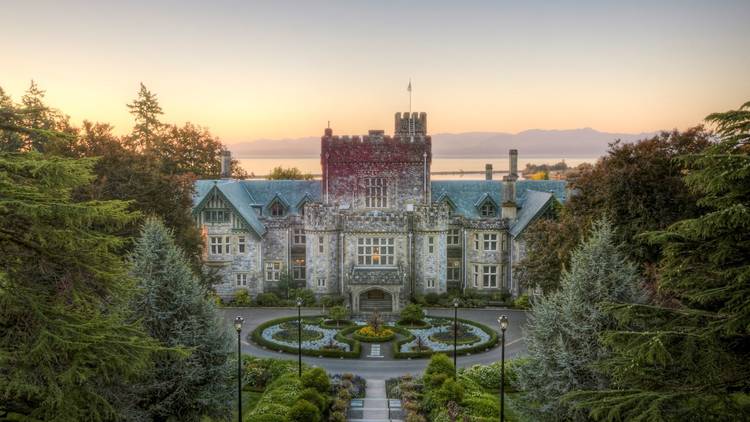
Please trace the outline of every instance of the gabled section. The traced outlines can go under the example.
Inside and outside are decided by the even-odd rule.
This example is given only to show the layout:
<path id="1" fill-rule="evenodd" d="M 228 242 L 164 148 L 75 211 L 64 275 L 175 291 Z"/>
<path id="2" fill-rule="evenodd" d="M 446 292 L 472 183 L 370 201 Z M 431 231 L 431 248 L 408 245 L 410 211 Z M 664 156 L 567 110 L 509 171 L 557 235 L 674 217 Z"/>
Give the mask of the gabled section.
<path id="1" fill-rule="evenodd" d="M 482 218 L 490 218 L 497 217 L 499 208 L 497 203 L 492 198 L 489 193 L 484 193 L 475 201 L 474 205 L 477 209 L 478 214 Z"/>
<path id="2" fill-rule="evenodd" d="M 201 184 L 196 187 L 196 195 L 194 198 L 194 206 L 191 213 L 195 216 L 198 216 L 213 203 L 219 201 L 226 206 L 252 231 L 261 238 L 266 232 L 265 226 L 258 220 L 257 216 L 250 206 L 248 193 L 239 183 L 231 181 L 213 181 L 205 180 L 197 182 Z"/>
<path id="3" fill-rule="evenodd" d="M 521 236 L 527 227 L 531 225 L 538 217 L 544 214 L 552 205 L 557 200 L 553 194 L 548 192 L 541 192 L 530 190 L 526 191 L 526 199 L 523 206 L 517 216 L 517 220 L 510 229 L 510 234 L 515 238 Z"/>
<path id="4" fill-rule="evenodd" d="M 288 202 L 277 192 L 269 202 L 267 208 L 267 215 L 274 217 L 282 217 L 288 213 L 290 206 Z"/>
<path id="5" fill-rule="evenodd" d="M 300 215 L 304 215 L 304 207 L 308 202 L 312 202 L 314 201 L 312 197 L 308 194 L 307 193 L 296 203 L 295 207 Z"/>

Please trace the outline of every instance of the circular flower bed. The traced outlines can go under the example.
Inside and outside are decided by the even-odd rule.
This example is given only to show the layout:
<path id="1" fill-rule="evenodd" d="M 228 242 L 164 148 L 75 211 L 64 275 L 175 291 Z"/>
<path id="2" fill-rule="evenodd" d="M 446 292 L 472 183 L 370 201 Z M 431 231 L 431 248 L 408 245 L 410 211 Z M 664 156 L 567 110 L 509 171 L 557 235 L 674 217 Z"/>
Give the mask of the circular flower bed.
<path id="1" fill-rule="evenodd" d="M 361 341 L 370 342 L 384 342 L 392 340 L 395 336 L 395 332 L 388 328 L 382 328 L 379 330 L 375 330 L 372 326 L 368 325 L 359 329 L 354 332 L 353 337 Z"/>
<path id="2" fill-rule="evenodd" d="M 326 329 L 317 325 L 307 324 L 303 321 L 303 337 L 302 346 L 303 350 L 317 350 L 337 348 L 338 350 L 347 351 L 351 350 L 349 344 L 340 342 L 335 339 L 338 330 L 334 329 Z M 296 335 L 296 320 L 293 329 L 283 328 L 289 326 L 287 322 L 275 324 L 269 326 L 263 329 L 261 335 L 263 339 L 270 343 L 274 343 L 286 346 L 297 347 L 298 343 Z M 292 336 L 285 338 L 284 335 L 280 335 L 281 332 L 293 333 Z M 308 339 L 305 339 L 305 332 L 308 332 Z"/>
<path id="3" fill-rule="evenodd" d="M 296 327 L 290 329 L 284 329 L 273 334 L 273 339 L 285 342 L 298 342 L 298 331 Z M 301 337 L 303 342 L 307 341 L 311 341 L 318 340 L 324 337 L 321 332 L 305 328 L 302 330 Z"/>
<path id="4" fill-rule="evenodd" d="M 405 354 L 407 358 L 409 353 L 427 353 L 449 351 L 453 351 L 453 342 L 452 319 L 448 318 L 434 318 L 426 318 L 430 324 L 430 328 L 420 329 L 407 329 L 415 337 L 408 341 L 400 342 L 396 350 L 396 355 Z M 458 342 L 457 350 L 468 352 L 490 347 L 496 342 L 497 336 L 488 328 L 467 320 L 460 320 L 464 329 L 463 342 Z"/>
<path id="5" fill-rule="evenodd" d="M 434 342 L 439 342 L 448 344 L 452 346 L 454 342 L 454 334 L 451 328 L 447 331 L 442 331 L 434 334 L 430 336 L 430 340 Z M 481 341 L 481 337 L 468 333 L 464 332 L 455 337 L 455 341 L 457 345 L 469 345 Z"/>

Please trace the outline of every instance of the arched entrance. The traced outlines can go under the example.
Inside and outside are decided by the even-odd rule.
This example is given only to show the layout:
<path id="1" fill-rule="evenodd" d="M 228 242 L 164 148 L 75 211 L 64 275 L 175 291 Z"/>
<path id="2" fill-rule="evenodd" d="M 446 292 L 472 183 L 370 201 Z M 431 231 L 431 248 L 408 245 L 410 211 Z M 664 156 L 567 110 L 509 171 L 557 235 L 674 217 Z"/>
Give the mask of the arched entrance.
<path id="1" fill-rule="evenodd" d="M 375 288 L 362 292 L 359 296 L 359 310 L 362 312 L 372 312 L 376 311 L 381 312 L 393 312 L 393 298 L 390 292 Z"/>

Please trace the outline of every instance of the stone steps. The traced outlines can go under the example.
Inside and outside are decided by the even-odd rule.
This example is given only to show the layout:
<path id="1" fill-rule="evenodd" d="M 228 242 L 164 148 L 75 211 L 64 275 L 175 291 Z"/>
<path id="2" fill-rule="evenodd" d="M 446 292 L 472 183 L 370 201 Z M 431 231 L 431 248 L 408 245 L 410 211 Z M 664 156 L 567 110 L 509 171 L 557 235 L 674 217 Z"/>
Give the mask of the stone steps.
<path id="1" fill-rule="evenodd" d="M 367 380 L 366 393 L 366 399 L 361 399 L 362 405 L 362 414 L 360 418 L 348 418 L 348 422 L 403 422 L 399 419 L 390 419 L 388 401 L 386 394 L 384 380 Z"/>

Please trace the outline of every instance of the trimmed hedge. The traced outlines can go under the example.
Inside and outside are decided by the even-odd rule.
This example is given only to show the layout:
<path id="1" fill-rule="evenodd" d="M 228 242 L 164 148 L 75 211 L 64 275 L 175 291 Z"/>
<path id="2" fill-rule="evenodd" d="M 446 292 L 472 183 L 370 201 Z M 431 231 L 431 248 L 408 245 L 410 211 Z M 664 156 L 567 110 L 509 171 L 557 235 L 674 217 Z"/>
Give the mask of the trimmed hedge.
<path id="1" fill-rule="evenodd" d="M 436 353 L 450 353 L 452 356 L 452 350 L 445 351 L 401 352 L 400 350 L 402 345 L 410 342 L 416 338 L 407 330 L 398 327 L 394 327 L 402 334 L 406 333 L 406 338 L 393 342 L 393 354 L 396 359 L 413 358 L 425 358 L 430 357 Z M 498 340 L 497 332 L 483 324 L 474 321 L 458 318 L 460 322 L 476 326 L 486 332 L 490 337 L 489 341 L 485 343 L 480 343 L 474 346 L 457 350 L 457 355 L 463 355 L 481 352 L 493 347 L 497 344 Z M 452 320 L 452 318 L 432 318 L 437 319 L 445 319 Z"/>
<path id="2" fill-rule="evenodd" d="M 319 324 L 321 328 L 332 329 L 343 329 L 354 325 L 354 322 L 350 320 L 342 320 L 338 321 L 339 325 L 337 326 L 335 321 L 329 319 L 325 319 Z"/>
<path id="3" fill-rule="evenodd" d="M 271 342 L 262 337 L 262 333 L 267 327 L 289 321 L 297 321 L 297 316 L 291 316 L 267 321 L 259 325 L 251 334 L 251 340 L 255 343 L 269 349 L 294 354 L 298 354 L 298 348 L 294 346 L 283 345 Z M 335 337 L 336 340 L 349 345 L 351 350 L 349 351 L 320 349 L 322 350 L 302 349 L 302 354 L 308 356 L 319 356 L 337 358 L 359 358 L 361 353 L 361 345 L 359 341 L 346 338 L 340 334 L 346 329 L 338 332 Z M 349 328 L 359 328 L 356 326 Z"/>

